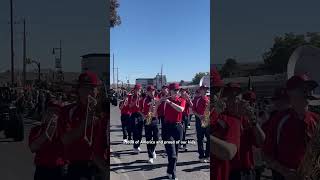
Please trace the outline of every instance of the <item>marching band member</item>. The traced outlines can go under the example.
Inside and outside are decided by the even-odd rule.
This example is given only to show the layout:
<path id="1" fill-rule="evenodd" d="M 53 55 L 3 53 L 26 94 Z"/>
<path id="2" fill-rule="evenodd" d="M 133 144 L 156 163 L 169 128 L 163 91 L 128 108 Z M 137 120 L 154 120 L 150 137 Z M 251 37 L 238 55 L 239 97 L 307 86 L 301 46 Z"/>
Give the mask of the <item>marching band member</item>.
<path id="1" fill-rule="evenodd" d="M 182 120 L 184 128 L 182 140 L 185 141 L 186 141 L 186 134 L 187 128 L 189 125 L 189 120 L 190 108 L 193 107 L 193 104 L 188 93 L 186 89 L 182 89 L 181 92 L 181 97 L 185 99 L 186 101 L 186 106 L 183 112 L 183 122 Z M 187 144 L 184 144 L 181 146 L 184 151 L 185 151 L 189 150 L 187 148 Z"/>
<path id="2" fill-rule="evenodd" d="M 128 102 L 128 100 L 131 95 L 131 94 L 124 98 L 124 100 L 119 103 L 119 108 L 121 112 L 121 118 L 120 116 L 121 121 L 123 136 L 123 143 L 128 143 L 128 140 L 132 140 L 132 134 L 130 129 L 129 131 L 130 125 L 130 116 L 131 114 Z"/>
<path id="3" fill-rule="evenodd" d="M 143 118 L 139 108 L 140 100 L 141 85 L 140 84 L 136 84 L 134 87 L 133 91 L 133 95 L 129 97 L 128 101 L 131 114 L 130 119 L 131 125 L 130 129 L 131 127 L 133 131 L 133 138 L 134 142 L 133 149 L 135 153 L 139 153 L 141 149 L 140 150 L 140 145 L 142 138 L 143 122 Z"/>
<path id="4" fill-rule="evenodd" d="M 176 166 L 178 155 L 179 146 L 182 139 L 183 130 L 182 123 L 182 112 L 184 111 L 186 102 L 183 98 L 179 97 L 179 90 L 180 88 L 178 83 L 173 83 L 169 85 L 170 97 L 171 98 L 164 97 L 160 99 L 166 103 L 164 116 L 165 116 L 164 120 L 163 133 L 163 140 L 168 142 L 167 145 L 165 141 L 165 147 L 168 158 L 167 174 L 170 180 L 171 179 L 177 179 L 176 176 Z"/>
<path id="5" fill-rule="evenodd" d="M 267 121 L 262 123 L 262 128 L 264 131 L 266 133 L 269 127 L 268 126 L 272 123 L 270 123 L 272 119 L 273 119 L 279 114 L 283 113 L 283 112 L 288 110 L 290 106 L 288 96 L 286 92 L 286 88 L 276 88 L 274 92 L 272 99 L 271 97 L 272 103 L 272 108 Z M 271 168 L 273 179 L 277 179 L 278 175 L 278 172 L 272 169 Z M 265 154 L 264 149 L 263 147 L 262 150 L 263 155 Z"/>
<path id="6" fill-rule="evenodd" d="M 211 156 L 214 160 L 210 161 L 213 168 L 211 171 L 211 177 L 215 180 L 229 180 L 230 170 L 231 172 L 231 166 L 230 161 L 234 158 L 240 147 L 240 119 L 235 115 L 228 112 L 228 110 L 224 110 L 217 107 L 214 107 L 211 112 L 211 123 L 211 129 L 210 144 L 212 151 L 212 156 Z M 213 85 L 214 97 L 221 97 L 223 94 L 226 99 L 226 108 L 233 108 L 230 106 L 234 105 L 236 97 L 240 92 L 240 87 L 237 85 L 229 84 L 224 88 L 219 74 L 214 67 L 212 71 L 211 69 Z M 218 98 L 216 99 L 219 101 L 222 99 Z"/>
<path id="7" fill-rule="evenodd" d="M 287 110 L 290 106 L 287 93 L 285 88 L 277 88 L 274 92 L 272 99 L 271 97 L 272 103 L 273 105 L 267 122 L 263 123 L 262 126 L 262 127 L 264 131 L 267 127 L 270 121 L 270 119 L 273 119 L 276 114 L 277 116 L 277 114 Z"/>
<path id="8" fill-rule="evenodd" d="M 210 140 L 209 142 L 210 137 L 208 129 L 210 127 L 202 127 L 202 120 L 203 122 L 205 117 L 204 114 L 206 109 L 209 104 L 209 100 L 207 96 L 206 95 L 207 91 L 209 88 L 205 86 L 201 86 L 199 89 L 200 96 L 197 98 L 193 104 L 193 113 L 195 114 L 196 120 L 196 125 L 197 141 L 199 157 L 200 162 L 207 162 L 209 161 L 210 149 Z M 203 141 L 204 143 L 204 138 L 205 136 L 207 140 L 206 143 L 206 149 L 204 152 Z"/>
<path id="9" fill-rule="evenodd" d="M 157 116 L 158 114 L 159 123 L 161 123 L 161 137 L 163 141 L 163 133 L 164 117 L 166 103 L 165 101 L 161 101 L 160 104 L 157 109 Z M 160 97 L 161 98 L 167 97 L 169 95 L 169 91 L 168 86 L 164 85 L 162 88 L 161 92 Z"/>
<path id="10" fill-rule="evenodd" d="M 98 142 L 106 138 L 100 136 L 105 136 L 105 127 L 101 125 L 105 120 L 101 119 L 101 117 L 98 117 L 94 107 L 97 105 L 93 99 L 96 99 L 99 93 L 98 86 L 100 86 L 100 82 L 96 74 L 88 71 L 87 71 L 79 75 L 78 96 L 79 99 L 76 103 L 65 106 L 62 110 L 61 115 L 58 120 L 58 125 L 61 136 L 62 143 L 64 144 L 65 150 L 65 158 L 70 161 L 67 178 L 69 180 L 91 179 L 95 174 L 96 167 L 102 167 L 96 163 L 96 159 L 104 159 L 95 156 L 103 155 L 100 153 L 96 154 L 98 147 L 107 142 Z M 105 170 L 100 168 L 101 171 Z"/>
<path id="11" fill-rule="evenodd" d="M 200 93 L 199 89 L 197 89 L 194 94 L 192 100 L 193 105 L 195 105 L 196 102 L 199 97 L 201 96 Z M 190 119 L 191 121 L 193 114 L 195 116 L 194 112 L 193 111 L 193 106 L 192 108 L 192 114 L 190 114 Z"/>
<path id="12" fill-rule="evenodd" d="M 241 130 L 240 143 L 240 147 L 239 151 L 231 162 L 232 169 L 230 175 L 230 180 L 247 179 L 255 179 L 255 169 L 254 159 L 253 148 L 262 146 L 265 140 L 265 135 L 258 122 L 255 106 L 256 97 L 255 93 L 251 91 L 248 91 L 243 94 L 242 98 L 247 102 L 243 103 L 238 103 L 240 110 L 239 114 L 241 121 Z"/>
<path id="13" fill-rule="evenodd" d="M 66 162 L 63 155 L 64 155 L 63 146 L 62 142 L 61 142 L 56 130 L 56 124 L 49 125 L 49 123 L 55 123 L 53 118 L 57 117 L 60 113 L 62 107 L 53 102 L 49 102 L 47 112 L 45 116 L 43 116 L 41 124 L 36 126 L 31 129 L 29 136 L 29 147 L 31 152 L 35 153 L 34 161 L 36 168 L 34 176 L 34 180 L 52 180 L 63 179 L 65 178 L 63 172 L 64 166 Z"/>
<path id="14" fill-rule="evenodd" d="M 157 141 L 159 140 L 158 123 L 156 111 L 157 107 L 159 104 L 159 100 L 155 95 L 155 90 L 154 86 L 151 85 L 147 87 L 147 97 L 143 98 L 141 102 L 142 103 L 141 107 L 141 111 L 143 114 L 145 122 L 145 134 L 147 143 L 148 141 L 147 146 L 147 150 L 149 159 L 148 163 L 153 164 L 154 159 L 156 159 L 156 154 L 155 150 Z M 154 143 L 154 144 L 150 142 L 151 141 L 155 142 Z"/>
<path id="15" fill-rule="evenodd" d="M 301 162 L 304 157 L 306 151 L 306 147 L 309 141 L 315 132 L 317 123 L 319 119 L 319 116 L 308 110 L 308 99 L 313 98 L 311 92 L 319 85 L 314 81 L 309 79 L 308 75 L 302 74 L 304 75 L 296 75 L 291 77 L 286 84 L 286 89 L 291 107 L 287 110 L 278 114 L 272 119 L 271 119 L 266 132 L 267 137 L 265 142 L 264 151 L 269 167 L 278 173 L 273 175 L 274 179 L 279 180 L 294 180 L 300 178 L 297 173 L 297 169 L 300 165 Z"/>

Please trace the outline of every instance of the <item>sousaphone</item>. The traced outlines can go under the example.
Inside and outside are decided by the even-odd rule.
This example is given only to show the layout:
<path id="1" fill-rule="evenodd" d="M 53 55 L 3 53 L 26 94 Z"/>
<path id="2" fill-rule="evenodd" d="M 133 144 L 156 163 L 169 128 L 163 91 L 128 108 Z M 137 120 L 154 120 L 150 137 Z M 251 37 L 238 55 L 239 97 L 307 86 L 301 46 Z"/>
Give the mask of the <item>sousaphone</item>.
<path id="1" fill-rule="evenodd" d="M 290 57 L 287 68 L 287 77 L 288 79 L 294 75 L 301 74 L 306 74 L 313 80 L 319 83 L 320 81 L 320 69 L 319 71 L 320 63 L 320 49 L 312 46 L 306 45 L 297 48 Z M 320 130 L 319 125 L 314 136 L 310 141 L 307 146 L 306 152 L 302 161 L 298 169 L 298 173 L 303 180 L 309 179 L 313 180 L 320 179 Z M 320 105 L 319 100 L 311 101 L 309 105 L 314 106 Z M 319 97 L 320 92 L 319 86 L 314 92 L 314 97 Z"/>
<path id="2" fill-rule="evenodd" d="M 308 45 L 304 45 L 297 48 L 293 53 L 290 58 L 288 62 L 287 69 L 287 77 L 288 79 L 295 75 L 302 74 L 307 74 L 311 79 L 316 81 L 319 85 L 320 83 L 320 48 Z M 314 92 L 314 96 L 316 97 L 320 97 L 320 88 L 318 87 L 317 87 Z M 320 105 L 320 100 L 315 100 L 317 101 L 310 101 L 310 105 Z"/>
<path id="3" fill-rule="evenodd" d="M 201 127 L 204 128 L 208 127 L 210 120 L 210 102 L 209 104 L 206 108 L 204 114 L 204 118 L 201 122 Z M 204 76 L 203 76 L 200 81 L 199 86 L 199 87 L 204 86 L 211 88 L 210 87 L 210 76 L 208 75 Z M 210 91 L 206 93 L 208 94 L 206 95 L 210 95 Z"/>

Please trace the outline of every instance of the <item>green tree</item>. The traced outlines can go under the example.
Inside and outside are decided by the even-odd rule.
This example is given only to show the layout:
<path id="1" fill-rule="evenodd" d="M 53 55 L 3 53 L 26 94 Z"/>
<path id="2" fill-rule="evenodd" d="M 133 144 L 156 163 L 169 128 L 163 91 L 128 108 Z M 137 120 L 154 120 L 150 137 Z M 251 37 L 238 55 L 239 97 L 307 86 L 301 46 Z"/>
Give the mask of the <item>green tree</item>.
<path id="1" fill-rule="evenodd" d="M 112 28 L 116 26 L 119 26 L 121 23 L 121 19 L 119 15 L 118 16 L 118 11 L 117 11 L 120 6 L 119 2 L 117 1 L 119 0 L 110 0 L 110 27 Z"/>
<path id="2" fill-rule="evenodd" d="M 222 68 L 220 72 L 221 76 L 224 77 L 229 77 L 231 72 L 236 70 L 238 68 L 238 64 L 236 60 L 232 58 L 228 58 Z"/>
<path id="3" fill-rule="evenodd" d="M 209 73 L 207 72 L 199 72 L 198 74 L 197 72 L 192 80 L 192 83 L 191 84 L 195 85 L 199 85 L 201 78 L 207 75 L 209 75 Z"/>
<path id="4" fill-rule="evenodd" d="M 309 44 L 311 43 L 306 40 L 306 35 L 301 34 L 287 33 L 282 37 L 279 36 L 274 39 L 274 43 L 270 50 L 263 54 L 263 59 L 265 63 L 265 64 L 271 72 L 276 73 L 281 73 L 286 71 L 287 66 L 289 59 L 291 55 L 297 47 L 301 46 L 302 45 Z M 313 43 L 318 42 L 320 42 L 318 38 L 313 34 L 307 34 L 308 37 L 309 35 L 311 40 L 312 38 Z"/>

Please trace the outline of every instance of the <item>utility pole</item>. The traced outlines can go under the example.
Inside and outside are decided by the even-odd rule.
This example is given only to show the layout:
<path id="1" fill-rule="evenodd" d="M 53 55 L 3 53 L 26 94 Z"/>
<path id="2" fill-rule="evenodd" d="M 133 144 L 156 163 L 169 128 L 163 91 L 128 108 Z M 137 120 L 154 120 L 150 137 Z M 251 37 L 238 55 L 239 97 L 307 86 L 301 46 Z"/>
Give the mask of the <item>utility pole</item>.
<path id="1" fill-rule="evenodd" d="M 54 55 L 56 54 L 55 51 L 58 50 L 59 50 L 59 58 L 55 58 L 55 65 L 57 76 L 57 78 L 60 82 L 64 80 L 62 69 L 62 42 L 60 39 L 59 44 L 59 48 L 53 48 L 52 54 Z"/>
<path id="2" fill-rule="evenodd" d="M 114 52 L 113 54 L 113 87 L 115 86 L 115 82 L 114 69 L 115 71 L 114 64 Z"/>
<path id="3" fill-rule="evenodd" d="M 24 28 L 23 47 L 23 86 L 27 85 L 26 84 L 26 22 L 24 18 L 23 22 Z"/>
<path id="4" fill-rule="evenodd" d="M 60 72 L 60 77 L 61 79 L 59 80 L 63 81 L 64 79 L 64 77 L 62 69 L 62 41 L 60 40 L 59 44 L 60 48 L 58 49 L 60 49 L 59 53 L 60 51 L 59 56 L 60 61 L 61 65 Z"/>
<path id="5" fill-rule="evenodd" d="M 116 86 L 118 92 L 118 81 L 119 83 L 118 76 L 118 72 L 119 68 L 117 66 L 116 70 L 117 68 L 117 81 Z"/>
<path id="6" fill-rule="evenodd" d="M 11 83 L 13 87 L 14 84 L 14 46 L 13 41 L 14 43 L 13 37 L 14 39 L 13 34 L 13 0 L 10 0 L 10 17 L 11 23 L 10 21 L 11 27 Z"/>
<path id="7" fill-rule="evenodd" d="M 163 63 L 161 66 L 161 77 L 160 81 L 161 87 L 162 89 L 163 84 L 162 79 L 163 81 L 163 73 L 162 75 L 163 69 Z"/>

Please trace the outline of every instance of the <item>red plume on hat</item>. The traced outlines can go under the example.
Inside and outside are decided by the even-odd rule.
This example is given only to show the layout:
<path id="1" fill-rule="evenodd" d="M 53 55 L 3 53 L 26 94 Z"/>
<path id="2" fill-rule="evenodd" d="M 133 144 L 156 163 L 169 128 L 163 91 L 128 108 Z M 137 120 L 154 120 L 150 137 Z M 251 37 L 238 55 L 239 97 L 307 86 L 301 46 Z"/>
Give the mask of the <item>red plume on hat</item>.
<path id="1" fill-rule="evenodd" d="M 216 67 L 214 66 L 216 65 L 211 64 L 210 71 L 210 75 L 211 83 L 210 83 L 212 87 L 223 87 L 224 85 L 224 84 L 218 71 Z"/>

